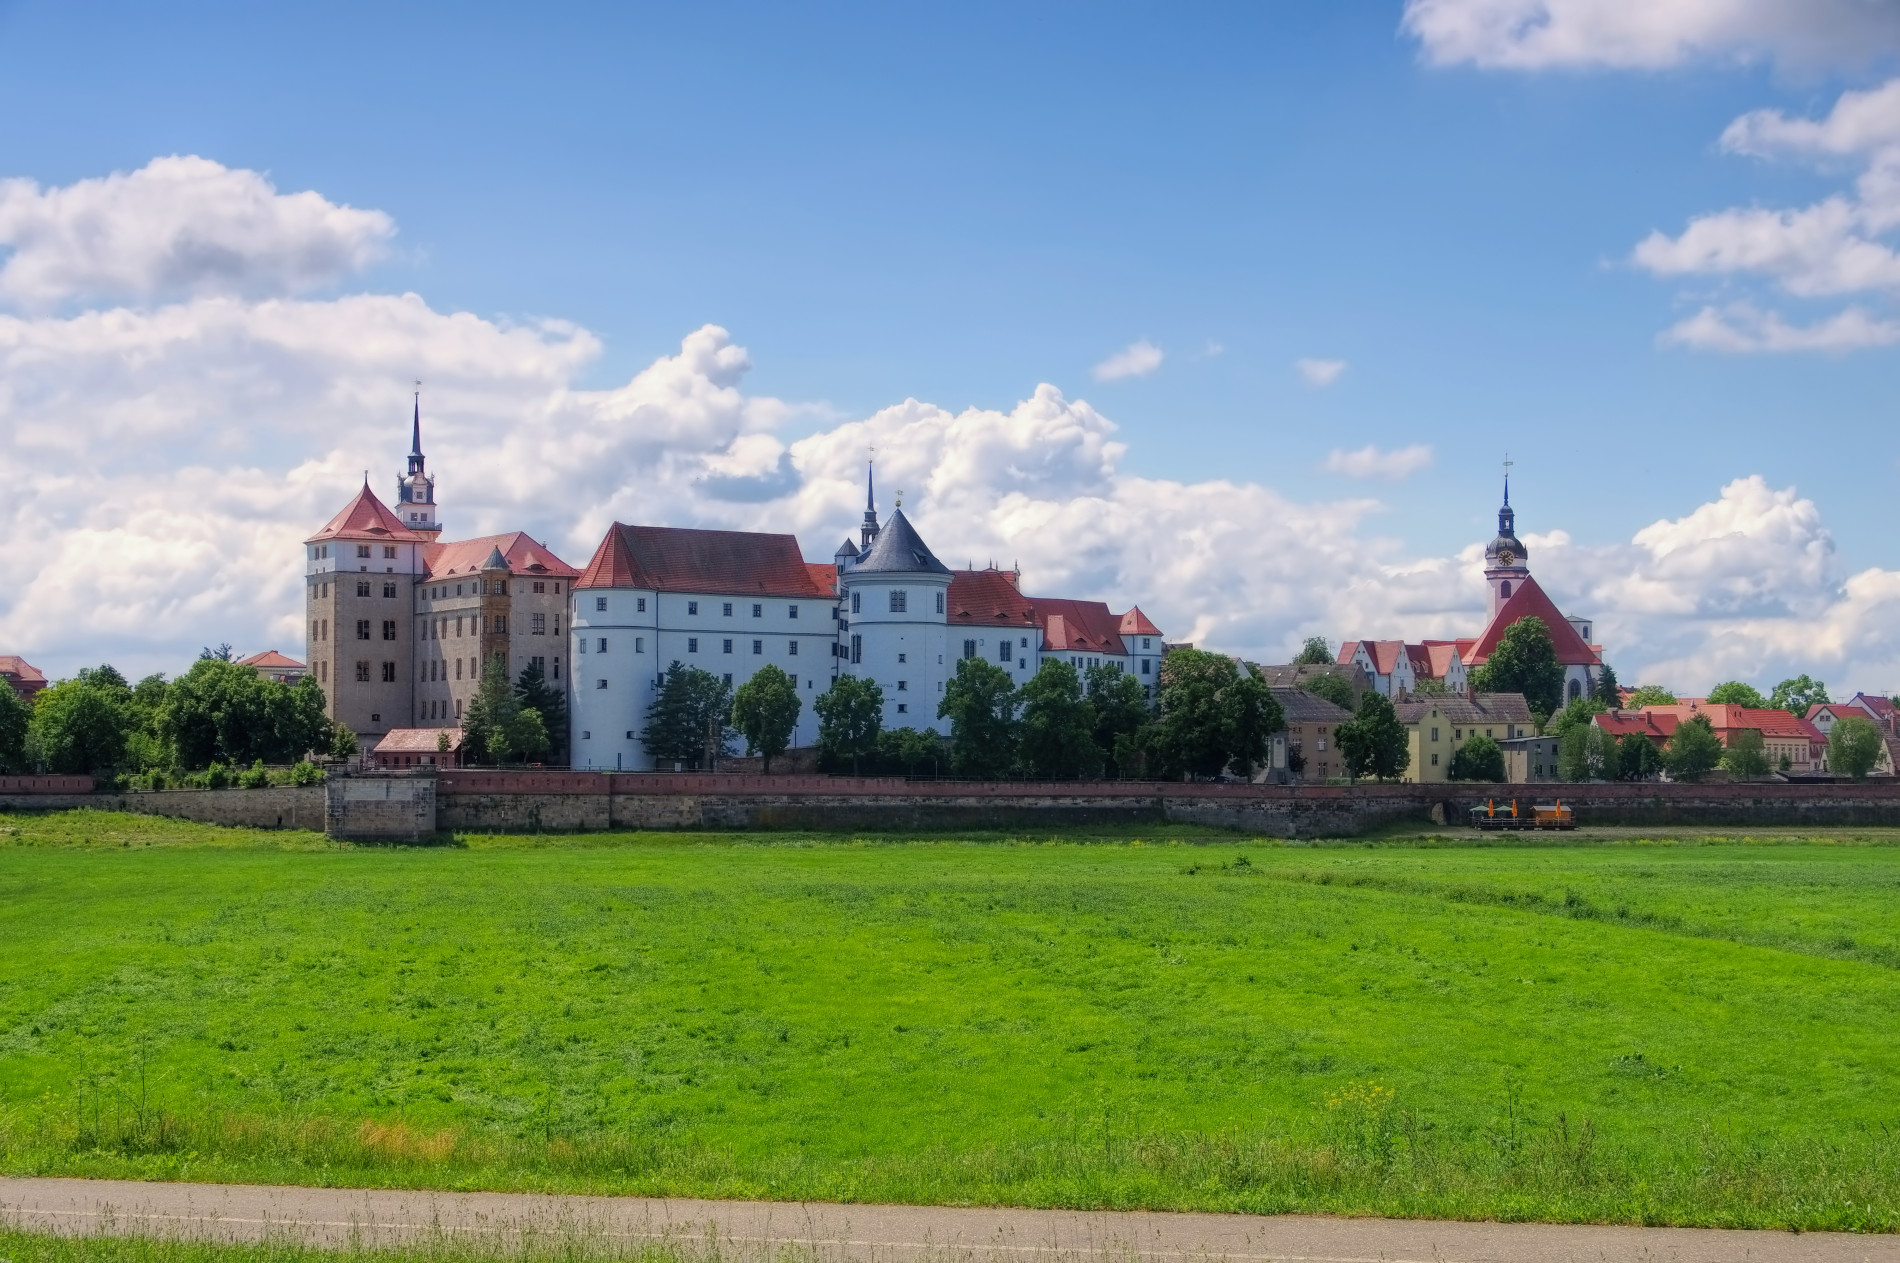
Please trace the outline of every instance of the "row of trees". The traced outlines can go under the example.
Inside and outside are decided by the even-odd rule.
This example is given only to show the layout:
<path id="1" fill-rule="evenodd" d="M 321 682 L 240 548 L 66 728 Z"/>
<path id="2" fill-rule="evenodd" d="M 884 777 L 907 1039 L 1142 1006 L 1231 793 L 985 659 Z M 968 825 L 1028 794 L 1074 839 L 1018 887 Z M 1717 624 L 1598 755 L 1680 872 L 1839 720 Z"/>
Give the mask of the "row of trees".
<path id="1" fill-rule="evenodd" d="M 1068 662 L 1050 659 L 1019 689 L 1003 669 L 978 657 L 961 660 L 939 703 L 937 717 L 951 722 L 948 742 L 932 730 L 882 727 L 885 695 L 875 680 L 842 675 L 815 701 L 820 759 L 829 770 L 951 775 L 983 779 L 1022 775 L 1054 779 L 1245 775 L 1266 758 L 1269 737 L 1282 726 L 1281 709 L 1260 677 L 1224 655 L 1182 649 L 1163 659 L 1157 698 L 1151 703 L 1137 679 L 1106 665 L 1079 671 Z M 775 667 L 764 667 L 735 692 L 711 673 L 673 663 L 642 728 L 642 741 L 659 763 L 708 768 L 742 736 L 748 752 L 762 754 L 766 766 L 788 747 L 803 706 L 791 678 Z"/>

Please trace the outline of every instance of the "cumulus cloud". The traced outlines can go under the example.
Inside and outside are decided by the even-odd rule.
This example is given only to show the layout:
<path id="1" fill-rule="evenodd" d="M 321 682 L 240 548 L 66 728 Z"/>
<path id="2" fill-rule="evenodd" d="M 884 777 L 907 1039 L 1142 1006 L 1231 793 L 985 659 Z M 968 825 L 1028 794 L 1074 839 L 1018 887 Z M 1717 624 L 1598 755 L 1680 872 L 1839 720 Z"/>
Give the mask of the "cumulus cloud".
<path id="1" fill-rule="evenodd" d="M 723 328 L 704 326 L 614 389 L 578 389 L 600 346 L 586 330 L 555 322 L 518 326 L 432 308 L 417 295 L 360 294 L 325 300 L 214 295 L 149 305 L 0 318 L 0 525 L 10 582 L 0 586 L 0 644 L 59 675 L 107 659 L 132 672 L 182 669 L 201 643 L 303 653 L 300 542 L 355 493 L 367 466 L 375 491 L 388 498 L 408 439 L 408 383 L 424 377 L 424 438 L 451 537 L 523 528 L 580 565 L 612 520 L 794 532 L 816 560 L 853 530 L 862 506 L 864 452 L 877 446 L 880 488 L 906 490 L 906 510 L 945 561 L 1018 560 L 1029 591 L 1141 605 L 1171 637 L 1280 661 L 1308 634 L 1425 637 L 1473 635 L 1485 611 L 1480 541 L 1451 556 L 1419 556 L 1381 529 L 1382 506 L 1373 498 L 1303 499 L 1254 482 L 1144 478 L 1108 415 L 1048 384 L 1007 406 L 953 411 L 914 398 L 844 421 L 745 389 L 752 358 Z M 1664 673 L 1679 687 L 1805 670 L 1874 687 L 1900 680 L 1900 573 L 1832 574 L 1832 545 L 1814 503 L 1754 477 L 1617 545 L 1579 546 L 1558 529 L 1528 536 L 1537 575 L 1567 608 L 1593 616 L 1625 677 Z M 1373 452 L 1368 472 L 1405 454 Z"/>
<path id="2" fill-rule="evenodd" d="M 155 159 L 138 170 L 45 190 L 26 178 L 0 181 L 0 244 L 11 252 L 0 272 L 0 295 L 30 305 L 50 305 L 77 298 L 132 298 L 200 294 L 288 295 L 332 284 L 378 258 L 395 232 L 387 214 L 337 205 L 313 192 L 280 195 L 265 176 L 189 155 Z"/>
<path id="3" fill-rule="evenodd" d="M 1841 192 L 1800 208 L 1735 207 L 1695 217 L 1678 235 L 1653 231 L 1632 250 L 1631 262 L 1660 277 L 1713 277 L 1738 286 L 1752 282 L 1804 300 L 1865 293 L 1889 301 L 1900 292 L 1900 255 L 1887 239 L 1900 227 L 1900 79 L 1873 90 L 1843 93 L 1823 119 L 1791 118 L 1778 110 L 1756 110 L 1734 120 L 1723 133 L 1721 146 L 1732 154 L 1822 162 L 1856 159 L 1862 166 L 1853 193 Z M 1746 298 L 1719 307 L 1709 305 L 1664 333 L 1664 343 L 1732 352 L 1845 351 L 1893 344 L 1896 324 L 1856 305 L 1801 325 Z"/>
<path id="4" fill-rule="evenodd" d="M 1428 0 L 1407 0 L 1401 27 L 1419 43 L 1428 62 L 1527 70 L 1565 67 L 1659 69 L 1704 56 L 1743 61 L 1767 58 L 1809 66 L 1842 64 L 1857 65 L 1900 48 L 1900 14 L 1891 5 L 1852 0 Z"/>
<path id="5" fill-rule="evenodd" d="M 1434 459 L 1433 449 L 1427 445 L 1411 445 L 1403 448 L 1383 450 L 1373 444 L 1356 450 L 1332 449 L 1325 462 L 1325 468 L 1330 472 L 1356 478 L 1380 478 L 1390 480 L 1400 480 L 1430 466 Z"/>
<path id="6" fill-rule="evenodd" d="M 1346 361 L 1338 359 L 1324 359 L 1302 358 L 1296 361 L 1295 366 L 1308 385 L 1317 389 L 1329 386 L 1341 376 L 1348 366 Z"/>
<path id="7" fill-rule="evenodd" d="M 1115 353 L 1094 366 L 1092 373 L 1097 380 L 1108 381 L 1147 376 L 1160 368 L 1166 354 L 1146 339 L 1142 339 Z"/>

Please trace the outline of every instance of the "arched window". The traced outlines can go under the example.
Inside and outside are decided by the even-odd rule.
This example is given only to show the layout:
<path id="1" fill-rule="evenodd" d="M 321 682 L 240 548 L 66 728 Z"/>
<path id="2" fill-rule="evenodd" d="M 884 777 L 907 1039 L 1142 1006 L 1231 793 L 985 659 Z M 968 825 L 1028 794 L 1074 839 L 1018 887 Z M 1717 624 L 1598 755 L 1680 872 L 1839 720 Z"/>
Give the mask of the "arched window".
<path id="1" fill-rule="evenodd" d="M 1501 584 L 1500 593 L 1501 597 L 1505 598 L 1509 598 L 1512 590 L 1510 581 L 1506 580 Z"/>
<path id="2" fill-rule="evenodd" d="M 1568 700 L 1575 701 L 1581 696 L 1581 684 L 1577 679 L 1573 679 L 1569 681 L 1567 694 Z"/>

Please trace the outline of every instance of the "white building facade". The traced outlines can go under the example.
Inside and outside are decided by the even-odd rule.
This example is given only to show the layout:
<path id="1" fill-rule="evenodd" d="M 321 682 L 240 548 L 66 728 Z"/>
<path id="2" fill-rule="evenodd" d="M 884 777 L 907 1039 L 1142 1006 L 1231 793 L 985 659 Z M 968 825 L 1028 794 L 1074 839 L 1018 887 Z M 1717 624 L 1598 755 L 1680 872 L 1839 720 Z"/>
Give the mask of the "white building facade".
<path id="1" fill-rule="evenodd" d="M 947 601 L 952 575 L 923 542 L 899 508 L 887 526 L 877 528 L 874 515 L 867 510 L 868 546 L 852 556 L 841 549 L 838 580 L 841 604 L 839 672 L 873 680 L 883 689 L 883 727 L 927 729 L 948 735 L 949 720 L 937 718 L 947 679 L 954 673 L 954 661 L 948 650 Z"/>

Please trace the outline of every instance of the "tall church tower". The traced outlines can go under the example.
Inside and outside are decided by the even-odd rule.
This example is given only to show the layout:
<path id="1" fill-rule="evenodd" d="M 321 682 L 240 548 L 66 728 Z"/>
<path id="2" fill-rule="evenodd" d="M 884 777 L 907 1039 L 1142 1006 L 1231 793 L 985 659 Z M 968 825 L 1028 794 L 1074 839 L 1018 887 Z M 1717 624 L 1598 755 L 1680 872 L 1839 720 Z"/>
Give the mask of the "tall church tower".
<path id="1" fill-rule="evenodd" d="M 426 463 L 420 444 L 419 389 L 416 393 L 412 437 L 412 450 L 408 458 L 406 474 L 399 478 L 395 509 L 397 515 L 408 529 L 425 534 L 432 539 L 437 539 L 442 528 L 437 520 L 433 478 L 426 473 Z"/>
<path id="2" fill-rule="evenodd" d="M 1503 502 L 1498 515 L 1498 534 L 1485 550 L 1486 564 L 1485 576 L 1491 589 L 1490 615 L 1494 619 L 1502 607 L 1529 576 L 1526 550 L 1514 533 L 1514 512 L 1509 502 L 1508 469 L 1505 476 Z"/>

